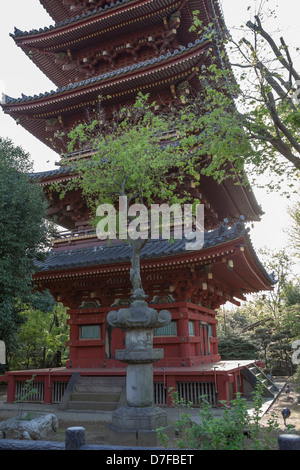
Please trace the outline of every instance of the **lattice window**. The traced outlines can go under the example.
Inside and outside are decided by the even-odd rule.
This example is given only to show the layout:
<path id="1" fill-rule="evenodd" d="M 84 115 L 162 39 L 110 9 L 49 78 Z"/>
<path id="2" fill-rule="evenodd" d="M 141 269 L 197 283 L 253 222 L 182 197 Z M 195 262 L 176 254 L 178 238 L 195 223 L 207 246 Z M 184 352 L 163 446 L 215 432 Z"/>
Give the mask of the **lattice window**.
<path id="1" fill-rule="evenodd" d="M 80 327 L 80 339 L 85 339 L 83 340 L 90 339 L 100 339 L 101 336 L 100 325 L 83 325 L 81 326 Z"/>
<path id="2" fill-rule="evenodd" d="M 163 327 L 154 329 L 154 336 L 177 336 L 177 328 L 176 321 L 171 321 L 169 324 Z"/>
<path id="3" fill-rule="evenodd" d="M 189 321 L 189 336 L 194 336 L 195 334 L 194 327 L 194 323 L 193 321 Z"/>

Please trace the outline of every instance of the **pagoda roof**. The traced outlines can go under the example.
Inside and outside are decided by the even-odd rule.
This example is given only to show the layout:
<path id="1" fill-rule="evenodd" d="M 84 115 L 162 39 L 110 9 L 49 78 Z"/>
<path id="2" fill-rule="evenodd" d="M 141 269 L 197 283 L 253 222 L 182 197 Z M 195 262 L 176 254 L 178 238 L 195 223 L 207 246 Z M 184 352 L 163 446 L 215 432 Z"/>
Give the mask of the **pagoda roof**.
<path id="1" fill-rule="evenodd" d="M 173 241 L 163 240 L 148 240 L 141 253 L 141 269 L 153 269 L 171 266 L 184 267 L 191 263 L 195 266 L 208 264 L 217 266 L 214 274 L 227 285 L 235 286 L 237 291 L 242 290 L 244 294 L 255 292 L 261 290 L 269 290 L 277 282 L 272 274 L 268 274 L 256 254 L 249 236 L 249 230 L 245 226 L 242 219 L 230 228 L 224 224 L 212 232 L 206 232 L 204 238 L 205 242 L 201 250 L 186 250 L 186 239 Z M 94 271 L 98 273 L 127 271 L 130 267 L 130 262 L 132 247 L 129 243 L 121 242 L 104 246 L 98 246 L 81 249 L 76 249 L 50 252 L 45 261 L 37 263 L 37 272 L 34 279 L 50 279 L 50 278 L 75 276 L 75 272 L 85 273 Z M 229 269 L 223 258 L 233 259 L 233 269 Z"/>
<path id="2" fill-rule="evenodd" d="M 175 50 L 164 55 L 106 73 L 47 92 L 32 96 L 23 95 L 19 98 L 13 98 L 3 94 L 2 107 L 4 111 L 9 114 L 31 133 L 47 145 L 52 147 L 45 124 L 46 119 L 68 116 L 97 103 L 101 94 L 103 102 L 116 103 L 125 98 L 129 99 L 135 97 L 140 90 L 144 92 L 166 89 L 172 84 L 176 85 L 184 81 L 205 58 L 205 51 L 207 44 L 206 37 Z"/>
<path id="3" fill-rule="evenodd" d="M 155 26 L 159 22 L 182 7 L 182 21 L 185 31 L 185 44 L 196 39 L 198 34 L 190 31 L 192 20 L 191 12 L 198 9 L 204 19 L 207 15 L 206 1 L 158 0 L 160 1 L 148 0 L 139 1 L 133 0 L 118 0 L 115 4 L 107 5 L 88 13 L 82 13 L 75 16 L 64 18 L 54 25 L 28 31 L 22 31 L 16 27 L 11 35 L 17 44 L 53 83 L 60 87 L 74 80 L 76 75 L 74 69 L 63 70 L 61 65 L 57 64 L 55 54 L 69 50 L 73 52 L 93 45 L 98 41 L 104 42 L 111 39 L 115 40 L 118 36 Z M 44 6 L 48 5 L 52 12 L 57 10 L 57 2 L 45 2 Z M 217 2 L 213 2 L 217 5 L 218 20 L 224 25 Z M 65 13 L 65 6 L 61 11 Z"/>
<path id="4" fill-rule="evenodd" d="M 170 14 L 182 4 L 187 3 L 182 0 L 119 0 L 115 3 L 99 8 L 87 13 L 83 13 L 64 19 L 53 25 L 27 31 L 23 31 L 17 28 L 11 36 L 15 38 L 27 38 L 31 44 L 38 43 L 46 43 L 49 48 L 53 47 L 57 47 L 57 37 L 60 37 L 59 42 L 73 40 L 77 37 L 73 29 L 79 30 L 78 38 L 88 34 L 99 32 L 101 35 L 104 28 L 109 27 L 113 29 L 120 27 L 120 23 L 124 26 L 128 24 L 129 29 L 132 33 L 133 20 L 142 21 L 144 25 L 150 26 L 154 24 L 151 20 L 152 15 L 160 14 L 162 19 L 166 14 Z M 99 30 L 99 22 L 105 25 L 101 25 Z M 121 22 L 120 22 L 120 15 L 122 15 Z"/>
<path id="5" fill-rule="evenodd" d="M 40 0 L 40 3 L 56 23 L 57 24 L 63 22 L 72 20 L 72 18 L 80 17 L 79 13 L 74 17 L 73 11 L 66 5 L 64 0 Z M 191 11 L 198 10 L 202 10 L 204 3 L 206 7 L 209 7 L 209 2 L 206 0 L 201 1 L 197 0 L 188 0 L 188 2 L 183 2 L 189 4 Z M 221 9 L 219 4 L 219 0 L 213 0 L 212 3 L 214 8 L 217 9 L 218 15 L 221 16 Z M 116 0 L 115 5 L 119 5 L 123 3 L 122 0 Z M 89 14 L 97 14 L 97 9 L 95 9 Z M 114 4 L 113 1 L 110 7 L 113 8 Z M 127 3 L 131 1 L 127 0 Z"/>
<path id="6" fill-rule="evenodd" d="M 69 7 L 65 5 L 64 0 L 40 0 L 41 5 L 42 5 L 47 12 L 53 19 L 54 21 L 59 22 L 72 17 L 72 12 Z"/>
<path id="7" fill-rule="evenodd" d="M 240 215 L 244 214 L 246 221 L 259 221 L 263 213 L 262 207 L 258 204 L 254 194 L 250 187 L 242 184 L 237 178 L 228 178 L 218 185 L 211 177 L 201 175 L 201 189 L 210 202 L 211 200 L 220 219 L 230 218 L 239 219 Z M 56 169 L 33 173 L 29 176 L 33 180 L 38 180 L 41 185 L 46 188 L 58 181 L 68 180 L 71 176 L 70 169 L 66 166 L 62 166 Z M 75 173 L 72 169 L 71 173 Z"/>

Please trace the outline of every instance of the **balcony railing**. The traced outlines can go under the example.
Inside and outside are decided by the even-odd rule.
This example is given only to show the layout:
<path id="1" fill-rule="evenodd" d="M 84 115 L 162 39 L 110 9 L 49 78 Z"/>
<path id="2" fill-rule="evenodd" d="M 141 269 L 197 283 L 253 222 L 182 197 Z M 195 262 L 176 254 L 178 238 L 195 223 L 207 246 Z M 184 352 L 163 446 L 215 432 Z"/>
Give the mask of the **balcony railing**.
<path id="1" fill-rule="evenodd" d="M 87 227 L 85 228 L 59 231 L 54 235 L 52 240 L 52 244 L 57 244 L 66 242 L 69 243 L 73 241 L 77 241 L 89 238 L 95 238 L 97 237 L 95 229 L 91 227 Z"/>

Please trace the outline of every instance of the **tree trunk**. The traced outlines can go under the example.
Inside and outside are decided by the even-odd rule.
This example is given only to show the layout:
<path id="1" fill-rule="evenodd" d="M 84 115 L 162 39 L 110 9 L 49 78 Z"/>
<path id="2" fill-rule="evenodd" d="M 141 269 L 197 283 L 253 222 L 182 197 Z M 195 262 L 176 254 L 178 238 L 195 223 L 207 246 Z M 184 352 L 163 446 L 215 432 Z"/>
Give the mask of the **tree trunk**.
<path id="1" fill-rule="evenodd" d="M 132 255 L 131 259 L 130 280 L 132 285 L 133 291 L 133 297 L 139 290 L 143 291 L 140 269 L 140 259 L 141 251 L 145 244 L 146 244 L 147 240 L 143 240 L 139 238 L 140 239 L 134 240 L 132 242 Z"/>

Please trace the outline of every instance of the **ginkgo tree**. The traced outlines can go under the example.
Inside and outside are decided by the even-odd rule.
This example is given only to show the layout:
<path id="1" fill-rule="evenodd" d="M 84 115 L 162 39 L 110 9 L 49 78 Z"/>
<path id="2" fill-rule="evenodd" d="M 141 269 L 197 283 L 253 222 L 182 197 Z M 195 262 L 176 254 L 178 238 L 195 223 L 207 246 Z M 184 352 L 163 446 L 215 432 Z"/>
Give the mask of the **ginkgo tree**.
<path id="1" fill-rule="evenodd" d="M 166 204 L 170 206 L 189 204 L 191 210 L 189 214 L 190 226 L 192 230 L 192 211 L 196 215 L 201 202 L 192 192 L 189 178 L 193 179 L 196 187 L 199 182 L 201 167 L 201 156 L 198 151 L 196 137 L 187 131 L 185 114 L 171 109 L 164 113 L 159 103 L 151 102 L 149 96 L 139 93 L 133 103 L 114 110 L 110 114 L 106 113 L 100 97 L 98 113 L 95 118 L 79 124 L 68 135 L 69 141 L 68 152 L 88 148 L 93 152 L 89 159 L 80 158 L 73 161 L 67 158 L 63 163 L 68 166 L 74 177 L 59 187 L 59 191 L 63 199 L 65 192 L 75 188 L 79 188 L 91 211 L 91 219 L 96 227 L 102 224 L 104 230 L 106 224 L 106 233 L 104 237 L 110 238 L 112 225 L 114 226 L 113 235 L 126 240 L 132 244 L 132 252 L 130 278 L 134 292 L 142 289 L 140 270 L 140 261 L 141 251 L 151 236 L 150 217 L 152 204 Z M 105 213 L 98 208 L 113 207 L 119 215 L 120 197 L 128 206 L 125 223 L 130 230 L 130 225 L 134 225 L 136 236 L 128 236 L 129 232 L 122 236 L 119 218 L 110 225 Z M 136 214 L 129 212 L 132 203 L 148 208 L 149 216 L 143 227 Z M 174 220 L 169 221 L 174 225 Z"/>

